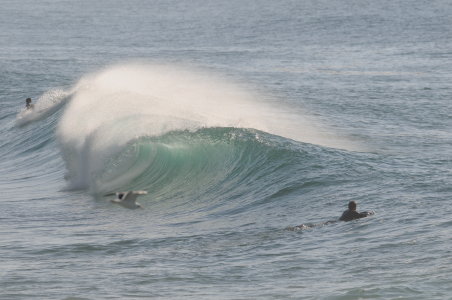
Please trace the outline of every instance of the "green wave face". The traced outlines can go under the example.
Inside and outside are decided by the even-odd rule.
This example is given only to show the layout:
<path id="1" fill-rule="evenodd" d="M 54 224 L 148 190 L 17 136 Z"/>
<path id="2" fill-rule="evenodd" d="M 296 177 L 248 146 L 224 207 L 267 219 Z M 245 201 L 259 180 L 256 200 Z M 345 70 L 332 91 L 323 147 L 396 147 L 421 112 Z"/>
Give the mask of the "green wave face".
<path id="1" fill-rule="evenodd" d="M 224 197 L 225 194 L 250 192 L 255 190 L 255 185 L 263 185 L 267 184 L 265 176 L 270 175 L 274 178 L 277 173 L 285 173 L 290 167 L 289 161 L 300 155 L 299 151 L 292 151 L 288 140 L 259 131 L 250 129 L 224 128 L 204 128 L 193 132 L 187 131 L 174 131 L 158 137 L 145 137 L 139 138 L 127 144 L 119 154 L 108 160 L 104 168 L 95 176 L 96 180 L 94 191 L 102 193 L 120 187 L 124 189 L 150 189 L 155 197 L 177 198 L 181 197 L 196 198 L 205 195 L 212 197 Z"/>

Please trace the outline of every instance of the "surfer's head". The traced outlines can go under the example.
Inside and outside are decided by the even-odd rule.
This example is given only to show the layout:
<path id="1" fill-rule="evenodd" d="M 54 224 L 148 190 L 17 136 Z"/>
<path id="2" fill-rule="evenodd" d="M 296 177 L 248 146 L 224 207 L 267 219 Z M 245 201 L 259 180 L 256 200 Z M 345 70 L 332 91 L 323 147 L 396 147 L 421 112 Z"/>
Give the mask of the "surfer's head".
<path id="1" fill-rule="evenodd" d="M 355 201 L 350 201 L 348 205 L 349 210 L 355 211 L 357 207 L 357 205 Z"/>
<path id="2" fill-rule="evenodd" d="M 31 98 L 27 98 L 26 101 L 27 104 L 31 103 L 32 99 L 31 101 Z"/>

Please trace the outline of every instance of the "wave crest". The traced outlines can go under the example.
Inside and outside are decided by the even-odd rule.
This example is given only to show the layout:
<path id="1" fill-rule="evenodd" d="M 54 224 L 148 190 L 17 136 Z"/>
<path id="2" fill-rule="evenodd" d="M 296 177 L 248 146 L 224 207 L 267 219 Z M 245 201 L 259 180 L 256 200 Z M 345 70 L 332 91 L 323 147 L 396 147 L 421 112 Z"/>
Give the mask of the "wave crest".
<path id="1" fill-rule="evenodd" d="M 195 153 L 209 156 L 213 153 L 221 153 L 224 149 L 237 155 L 234 150 L 224 146 L 228 143 L 223 140 L 221 152 L 216 143 L 199 144 L 198 147 L 217 147 L 214 152 L 203 153 L 199 148 L 196 152 L 189 140 L 165 143 L 161 140 L 169 137 L 168 133 L 181 132 L 193 133 L 205 128 L 249 128 L 305 142 L 316 142 L 309 137 L 320 136 L 313 127 L 300 121 L 300 116 L 294 118 L 288 113 L 260 102 L 257 96 L 223 79 L 207 74 L 165 66 L 129 64 L 114 66 L 98 73 L 86 76 L 76 85 L 74 94 L 58 125 L 57 135 L 68 170 L 68 177 L 71 188 L 91 189 L 92 193 L 117 188 L 136 181 L 136 177 L 152 168 L 167 168 L 177 161 L 177 147 L 189 147 L 191 154 L 197 163 L 189 166 L 193 169 L 183 173 L 180 168 L 173 176 L 180 177 L 179 173 L 188 175 L 195 170 L 205 167 L 204 162 L 196 157 Z M 146 184 L 154 180 L 159 181 L 161 176 L 148 176 Z M 149 143 L 137 142 L 143 138 L 153 142 Z M 158 157 L 157 161 L 153 160 L 154 155 Z M 154 145 L 155 138 L 160 140 Z M 330 143 L 332 139 L 324 139 Z"/>

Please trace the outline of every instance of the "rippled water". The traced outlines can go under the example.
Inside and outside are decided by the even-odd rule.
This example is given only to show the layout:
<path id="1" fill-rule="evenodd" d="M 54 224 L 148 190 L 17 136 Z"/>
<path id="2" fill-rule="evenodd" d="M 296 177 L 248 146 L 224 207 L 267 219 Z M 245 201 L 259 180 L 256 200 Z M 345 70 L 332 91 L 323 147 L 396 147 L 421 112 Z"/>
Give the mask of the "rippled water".
<path id="1" fill-rule="evenodd" d="M 338 1 L 150 1 L 18 1 L 3 1 L 0 16 L 0 188 L 4 195 L 0 212 L 0 299 L 136 299 L 140 298 L 189 299 L 449 299 L 452 289 L 450 282 L 451 186 L 452 55 L 451 4 L 447 1 L 389 1 L 372 2 Z M 107 192 L 144 188 L 149 194 L 138 198 L 143 210 L 129 210 L 111 203 Z M 375 210 L 375 215 L 352 222 L 335 222 L 352 199 L 358 202 L 358 210 Z M 24 99 L 32 96 L 36 111 L 23 112 Z"/>

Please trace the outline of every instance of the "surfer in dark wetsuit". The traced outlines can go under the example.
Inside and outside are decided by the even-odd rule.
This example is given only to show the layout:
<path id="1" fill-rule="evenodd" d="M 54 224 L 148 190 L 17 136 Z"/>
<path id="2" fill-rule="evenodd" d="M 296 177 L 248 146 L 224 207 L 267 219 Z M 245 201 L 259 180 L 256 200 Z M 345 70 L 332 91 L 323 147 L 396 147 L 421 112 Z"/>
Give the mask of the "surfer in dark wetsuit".
<path id="1" fill-rule="evenodd" d="M 339 220 L 342 221 L 349 221 L 357 219 L 366 217 L 373 214 L 373 212 L 362 212 L 360 213 L 356 211 L 357 207 L 357 205 L 355 201 L 350 201 L 348 205 L 348 210 L 344 211 L 342 215 Z"/>
<path id="2" fill-rule="evenodd" d="M 27 98 L 26 101 L 26 109 L 32 109 L 34 108 L 34 104 L 30 103 L 32 102 L 31 98 Z"/>
<path id="3" fill-rule="evenodd" d="M 344 211 L 342 215 L 339 219 L 339 221 L 337 220 L 332 220 L 325 222 L 314 224 L 303 224 L 293 227 L 287 227 L 286 230 L 295 231 L 307 229 L 312 228 L 319 226 L 322 226 L 336 223 L 340 221 L 351 221 L 357 219 L 363 218 L 374 214 L 374 212 L 373 211 L 358 212 L 356 211 L 357 205 L 355 201 L 350 201 L 348 205 L 348 210 Z"/>

